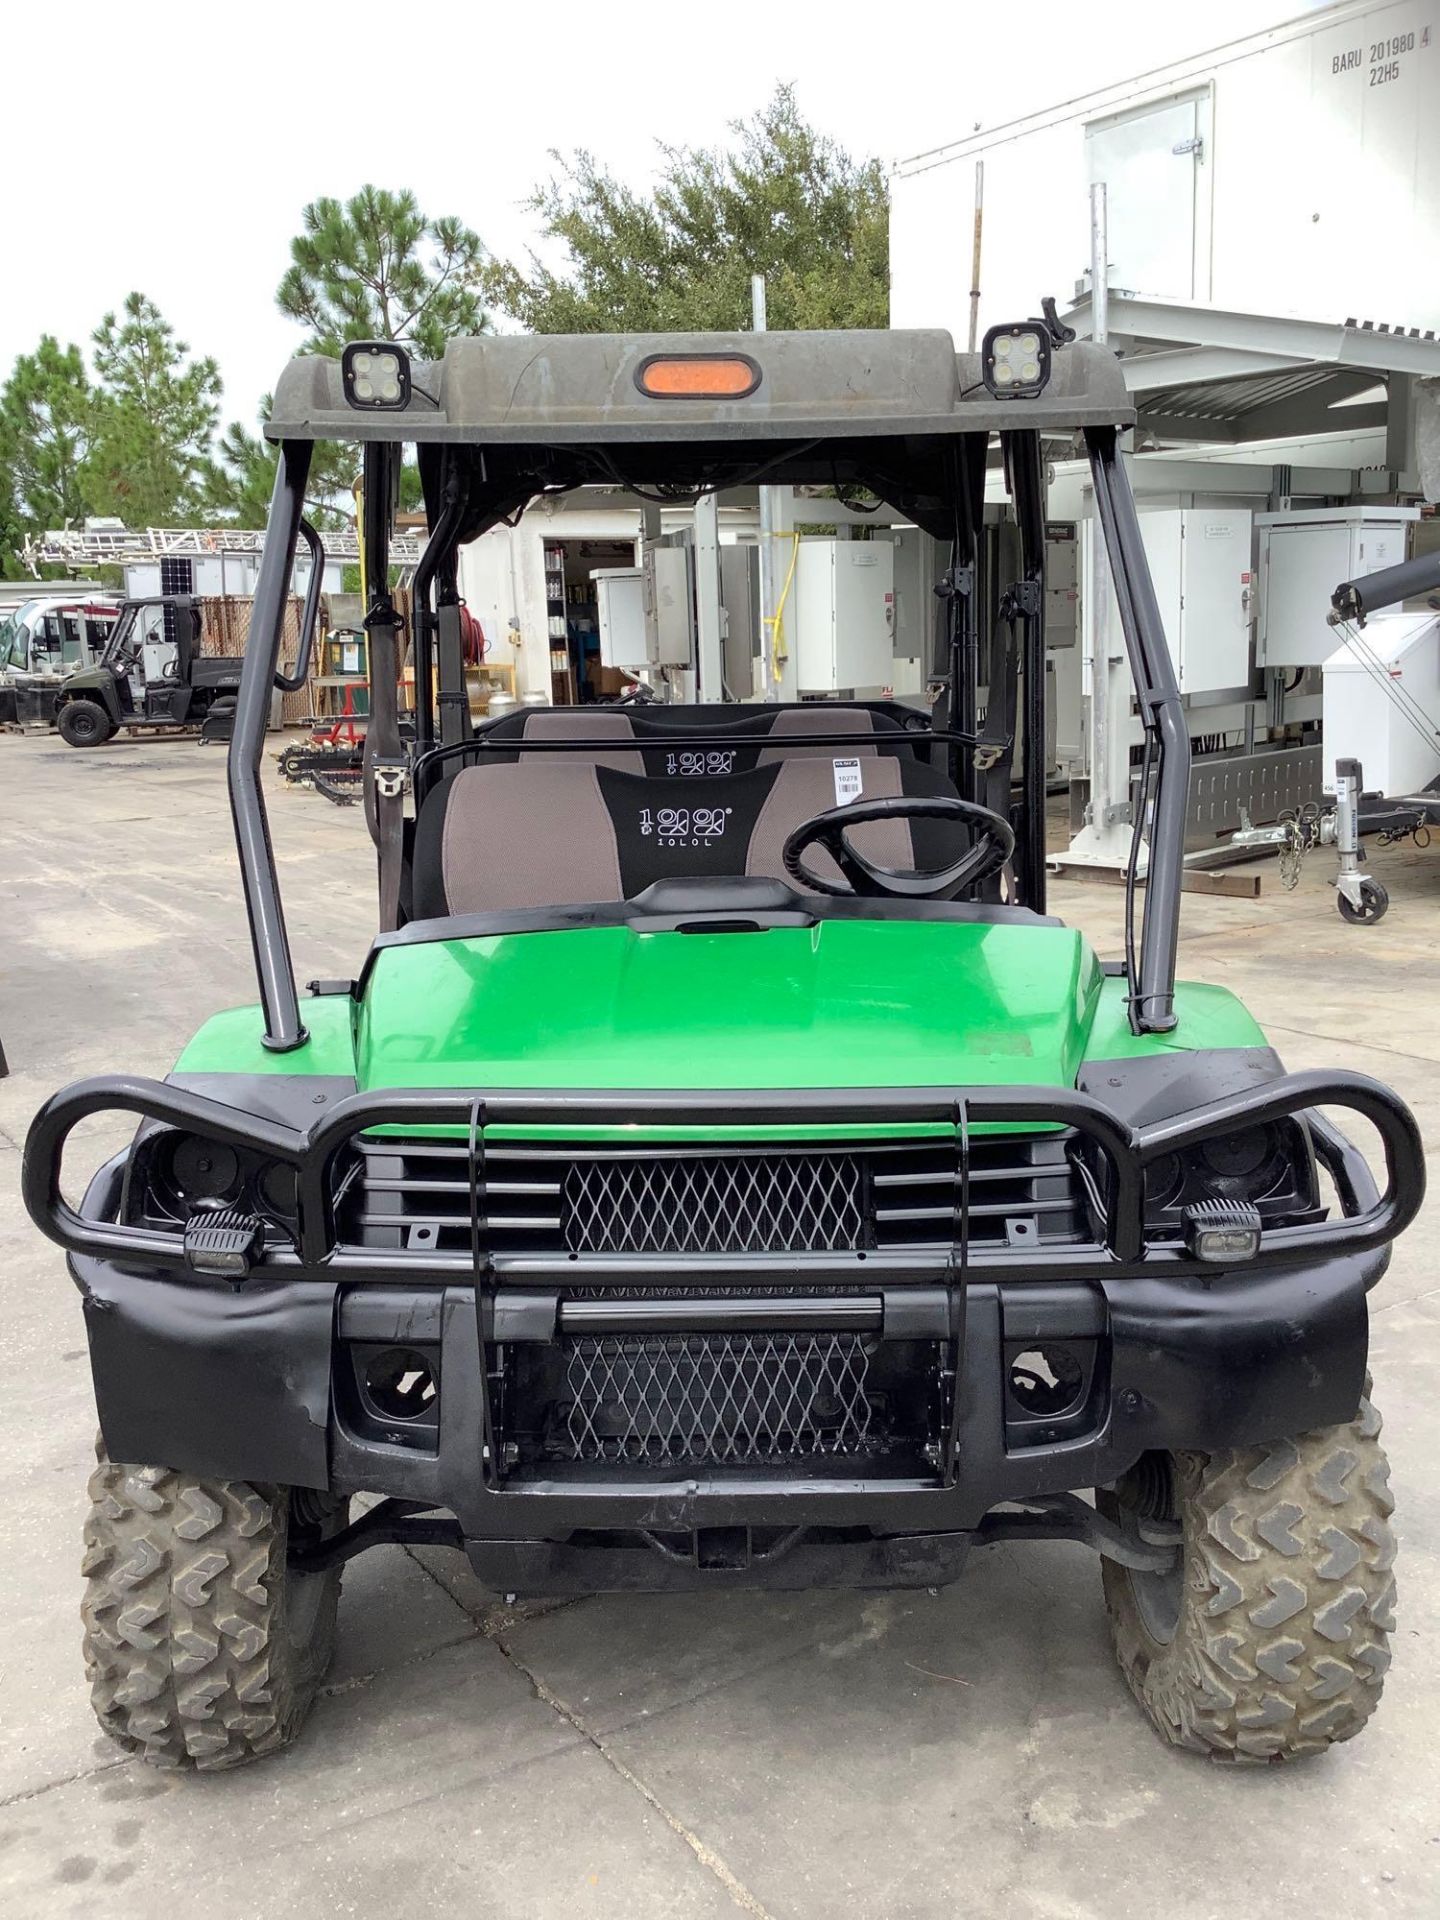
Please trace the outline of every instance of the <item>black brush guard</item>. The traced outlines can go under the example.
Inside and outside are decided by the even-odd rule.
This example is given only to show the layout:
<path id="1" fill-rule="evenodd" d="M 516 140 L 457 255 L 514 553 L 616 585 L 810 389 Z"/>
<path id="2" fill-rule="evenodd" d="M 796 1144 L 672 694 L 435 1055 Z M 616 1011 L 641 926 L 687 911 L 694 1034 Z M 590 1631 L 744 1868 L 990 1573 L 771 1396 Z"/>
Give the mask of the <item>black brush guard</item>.
<path id="1" fill-rule="evenodd" d="M 181 1089 L 139 1079 L 92 1079 L 54 1096 L 33 1122 L 24 1160 L 24 1198 L 38 1226 L 70 1252 L 86 1298 L 102 1423 L 128 1458 L 166 1457 L 178 1447 L 194 1471 L 385 1494 L 409 1511 L 448 1509 L 486 1575 L 531 1592 L 628 1582 L 623 1570 L 591 1567 L 595 1546 L 563 1546 L 572 1529 L 622 1528 L 663 1539 L 691 1528 L 878 1528 L 918 1559 L 900 1578 L 888 1548 L 816 1547 L 831 1572 L 785 1553 L 779 1585 L 835 1578 L 931 1584 L 948 1577 L 920 1539 L 1042 1524 L 1032 1515 L 985 1515 L 1005 1501 L 1065 1510 L 1066 1537 L 1092 1538 L 1094 1514 L 1062 1489 L 1107 1483 L 1146 1447 L 1239 1445 L 1316 1420 L 1343 1418 L 1364 1361 L 1363 1291 L 1383 1270 L 1383 1249 L 1415 1217 L 1425 1190 L 1420 1137 L 1407 1107 L 1389 1090 L 1355 1074 L 1299 1073 L 1138 1130 L 1078 1091 L 1010 1088 L 742 1092 L 393 1092 L 349 1097 L 303 1133 Z M 486 1135 L 500 1126 L 725 1126 L 942 1124 L 957 1144 L 954 1235 L 938 1246 L 817 1253 L 559 1255 L 493 1251 L 486 1232 Z M 923 1460 L 824 1459 L 821 1445 L 769 1464 L 609 1459 L 582 1434 L 571 1465 L 528 1466 L 512 1457 L 497 1355 L 659 1335 L 674 1346 L 691 1332 L 712 1340 L 799 1336 L 799 1345 L 855 1334 L 930 1345 L 940 1397 Z M 263 1153 L 296 1169 L 300 1225 L 294 1244 L 268 1244 L 249 1278 L 228 1285 L 187 1272 L 182 1233 L 122 1222 L 121 1155 L 98 1174 L 82 1216 L 60 1196 L 64 1142 L 82 1118 L 112 1109 Z M 1146 1244 L 1144 1170 L 1157 1158 L 1242 1126 L 1301 1116 L 1336 1192 L 1339 1218 L 1266 1229 L 1257 1256 L 1230 1270 L 1199 1267 L 1178 1244 Z M 470 1148 L 472 1213 L 469 1251 L 354 1248 L 337 1237 L 334 1185 L 357 1136 L 392 1127 L 438 1127 Z M 1107 1215 L 1086 1244 L 972 1244 L 966 1222 L 970 1130 L 985 1123 L 1066 1128 L 1101 1163 Z M 996 1396 L 1004 1342 L 1097 1334 L 1104 1324 L 1074 1321 L 1092 1292 L 1110 1303 L 1109 1416 L 1100 1429 L 1004 1438 Z M 367 1442 L 325 1407 L 347 1341 L 389 1345 L 436 1341 L 442 1388 L 432 1450 Z M 1387 1167 L 1381 1191 L 1361 1154 L 1317 1109 L 1356 1111 L 1378 1130 Z"/>
<path id="2" fill-rule="evenodd" d="M 581 1133 L 594 1128 L 844 1126 L 871 1129 L 923 1124 L 951 1127 L 959 1149 L 954 1236 L 950 1246 L 846 1253 L 696 1253 L 680 1256 L 687 1283 L 736 1284 L 768 1272 L 795 1282 L 931 1282 L 1036 1278 L 1107 1279 L 1121 1270 L 1206 1271 L 1176 1244 L 1146 1244 L 1145 1170 L 1157 1161 L 1238 1129 L 1291 1117 L 1304 1119 L 1340 1202 L 1340 1218 L 1266 1229 L 1247 1271 L 1384 1247 L 1418 1214 L 1426 1183 L 1423 1148 L 1414 1116 L 1396 1093 L 1363 1075 L 1312 1071 L 1292 1074 L 1145 1127 L 1132 1127 L 1092 1096 L 1065 1088 L 988 1088 L 446 1092 L 400 1089 L 347 1097 L 305 1131 L 254 1116 L 199 1094 L 139 1077 L 107 1076 L 81 1081 L 47 1100 L 29 1129 L 23 1163 L 23 1198 L 37 1226 L 66 1250 L 129 1266 L 173 1271 L 187 1268 L 182 1231 L 83 1218 L 62 1196 L 61 1171 L 66 1141 L 79 1122 L 99 1112 L 124 1112 L 257 1153 L 296 1170 L 299 1232 L 292 1244 L 269 1243 L 252 1271 L 257 1278 L 500 1283 L 560 1282 L 569 1287 L 674 1279 L 677 1255 L 494 1253 L 486 1232 L 486 1138 L 490 1129 L 541 1126 Z M 972 1127 L 997 1125 L 1068 1128 L 1107 1168 L 1105 1216 L 1088 1244 L 970 1248 L 968 1230 L 968 1141 Z M 357 1137 L 381 1128 L 436 1128 L 467 1141 L 473 1180 L 470 1249 L 366 1249 L 337 1238 L 335 1168 Z M 1355 1111 L 1374 1126 L 1383 1147 L 1387 1180 L 1379 1191 L 1362 1155 L 1318 1110 L 1327 1106 Z"/>

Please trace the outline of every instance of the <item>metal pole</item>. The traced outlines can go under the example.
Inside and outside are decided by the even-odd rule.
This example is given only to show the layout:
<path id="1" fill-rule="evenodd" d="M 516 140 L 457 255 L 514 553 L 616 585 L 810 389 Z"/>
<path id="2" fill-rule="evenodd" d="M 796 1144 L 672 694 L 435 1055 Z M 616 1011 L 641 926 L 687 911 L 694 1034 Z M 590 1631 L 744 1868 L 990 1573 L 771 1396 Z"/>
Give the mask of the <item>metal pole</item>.
<path id="1" fill-rule="evenodd" d="M 260 768 L 312 448 L 309 442 L 285 442 L 281 448 L 251 618 L 227 763 L 227 779 L 248 920 L 265 1024 L 262 1044 L 270 1051 L 288 1051 L 304 1045 L 309 1036 L 301 1022 L 260 777 Z"/>
<path id="2" fill-rule="evenodd" d="M 693 514 L 698 683 L 697 696 L 702 703 L 725 700 L 721 621 L 718 501 L 715 492 L 702 494 L 695 504 Z"/>
<path id="3" fill-rule="evenodd" d="M 984 160 L 979 158 L 975 165 L 975 193 L 968 346 L 969 353 L 977 351 L 982 240 L 984 180 Z"/>
<path id="4" fill-rule="evenodd" d="M 1190 743 L 1172 657 L 1167 645 L 1130 487 L 1114 428 L 1086 428 L 1085 433 L 1100 520 L 1143 723 L 1153 742 L 1157 763 L 1143 927 L 1136 973 L 1131 979 L 1132 1025 L 1141 1032 L 1169 1031 L 1178 1023 L 1173 1006 L 1189 783 Z"/>
<path id="5" fill-rule="evenodd" d="M 1092 339 L 1097 344 L 1106 344 L 1108 340 L 1108 270 L 1107 193 L 1105 183 L 1099 182 L 1091 187 L 1091 270 L 1092 292 Z"/>
<path id="6" fill-rule="evenodd" d="M 1030 432 L 1008 440 L 1017 521 L 1020 530 L 1022 578 L 1030 585 L 1034 606 L 1025 609 L 1021 623 L 1024 636 L 1023 675 L 1023 827 L 1020 866 L 1024 884 L 1023 904 L 1040 913 L 1046 912 L 1046 808 L 1045 595 L 1045 469 L 1040 435 Z"/>
<path id="7" fill-rule="evenodd" d="M 434 690 L 435 686 L 435 649 L 438 620 L 430 604 L 431 589 L 438 570 L 449 579 L 457 535 L 463 520 L 467 491 L 459 467 L 446 455 L 440 491 L 442 509 L 421 556 L 412 583 L 412 622 L 416 735 L 418 748 L 422 751 L 435 740 Z M 464 700 L 464 678 L 462 665 L 461 683 L 465 717 L 468 721 L 468 700 Z"/>
<path id="8" fill-rule="evenodd" d="M 780 690 L 772 670 L 771 659 L 779 589 L 779 556 L 777 552 L 777 489 L 762 486 L 759 490 L 760 665 L 763 696 L 767 702 L 778 702 Z M 751 279 L 753 331 L 767 331 L 767 302 L 764 276 L 757 273 Z"/>

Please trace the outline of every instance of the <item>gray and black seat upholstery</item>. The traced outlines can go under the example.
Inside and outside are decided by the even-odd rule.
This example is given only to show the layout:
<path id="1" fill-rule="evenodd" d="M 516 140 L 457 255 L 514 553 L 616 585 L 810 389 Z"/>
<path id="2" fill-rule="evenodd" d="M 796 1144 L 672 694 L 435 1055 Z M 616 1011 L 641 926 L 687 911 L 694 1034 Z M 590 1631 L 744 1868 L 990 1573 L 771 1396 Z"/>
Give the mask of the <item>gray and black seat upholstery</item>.
<path id="1" fill-rule="evenodd" d="M 554 708 L 516 712 L 484 729 L 486 762 L 569 759 L 572 755 L 541 747 L 527 750 L 529 744 L 545 740 L 615 740 L 615 748 L 576 749 L 586 758 L 621 771 L 667 777 L 746 772 L 780 759 L 811 755 L 828 758 L 840 751 L 869 758 L 877 754 L 916 758 L 916 738 L 889 714 L 865 707 L 815 703 L 795 706 L 687 706 Z M 838 733 L 868 734 L 872 739 L 841 748 L 816 743 L 812 736 Z M 736 744 L 705 748 L 687 745 L 687 735 L 725 732 Z"/>
<path id="2" fill-rule="evenodd" d="M 845 754 L 846 767 L 859 769 L 861 792 L 856 797 L 840 778 L 832 756 L 784 757 L 733 775 L 699 774 L 680 781 L 551 752 L 462 769 L 432 789 L 419 811 L 413 850 L 412 900 L 415 918 L 626 900 L 660 880 L 745 875 L 787 880 L 780 851 L 793 829 L 845 798 L 954 795 L 949 780 L 923 762 L 894 756 Z M 868 859 L 888 867 L 936 869 L 956 859 L 970 844 L 966 829 L 943 819 L 865 823 L 854 828 L 854 844 Z M 808 854 L 817 872 L 840 876 L 821 849 Z"/>

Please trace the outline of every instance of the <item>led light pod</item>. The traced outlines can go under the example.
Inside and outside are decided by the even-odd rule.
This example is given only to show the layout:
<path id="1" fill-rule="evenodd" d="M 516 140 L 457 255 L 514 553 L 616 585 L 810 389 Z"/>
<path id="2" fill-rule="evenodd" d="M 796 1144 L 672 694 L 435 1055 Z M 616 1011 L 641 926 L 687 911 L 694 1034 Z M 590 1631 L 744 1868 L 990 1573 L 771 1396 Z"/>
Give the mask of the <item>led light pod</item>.
<path id="1" fill-rule="evenodd" d="M 982 346 L 982 376 L 989 391 L 997 398 L 1029 398 L 1040 394 L 1048 383 L 1051 369 L 1051 346 L 1048 332 L 1034 323 L 1022 322 L 991 328 L 985 334 Z"/>
<path id="2" fill-rule="evenodd" d="M 1248 1261 L 1259 1251 L 1262 1227 L 1260 1212 L 1254 1205 L 1247 1202 L 1215 1199 L 1199 1202 L 1186 1207 L 1183 1214 L 1185 1244 L 1192 1257 L 1207 1264 L 1224 1265 Z"/>
<path id="3" fill-rule="evenodd" d="M 365 410 L 401 410 L 409 404 L 412 386 L 409 359 L 404 349 L 391 342 L 351 342 L 344 347 L 341 360 L 342 384 L 348 405 Z"/>

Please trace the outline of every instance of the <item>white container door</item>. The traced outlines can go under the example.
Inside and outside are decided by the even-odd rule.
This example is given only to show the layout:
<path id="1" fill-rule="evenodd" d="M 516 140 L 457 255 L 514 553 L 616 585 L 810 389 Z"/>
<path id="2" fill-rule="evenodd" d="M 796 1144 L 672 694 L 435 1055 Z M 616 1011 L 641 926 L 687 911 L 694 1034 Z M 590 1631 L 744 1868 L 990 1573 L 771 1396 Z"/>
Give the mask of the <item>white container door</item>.
<path id="1" fill-rule="evenodd" d="M 1150 296 L 1190 299 L 1208 297 L 1208 275 L 1201 271 L 1199 190 L 1209 173 L 1202 173 L 1204 132 L 1209 119 L 1209 94 L 1192 94 L 1155 103 L 1090 123 L 1085 132 L 1089 182 L 1106 186 L 1110 286 Z"/>

